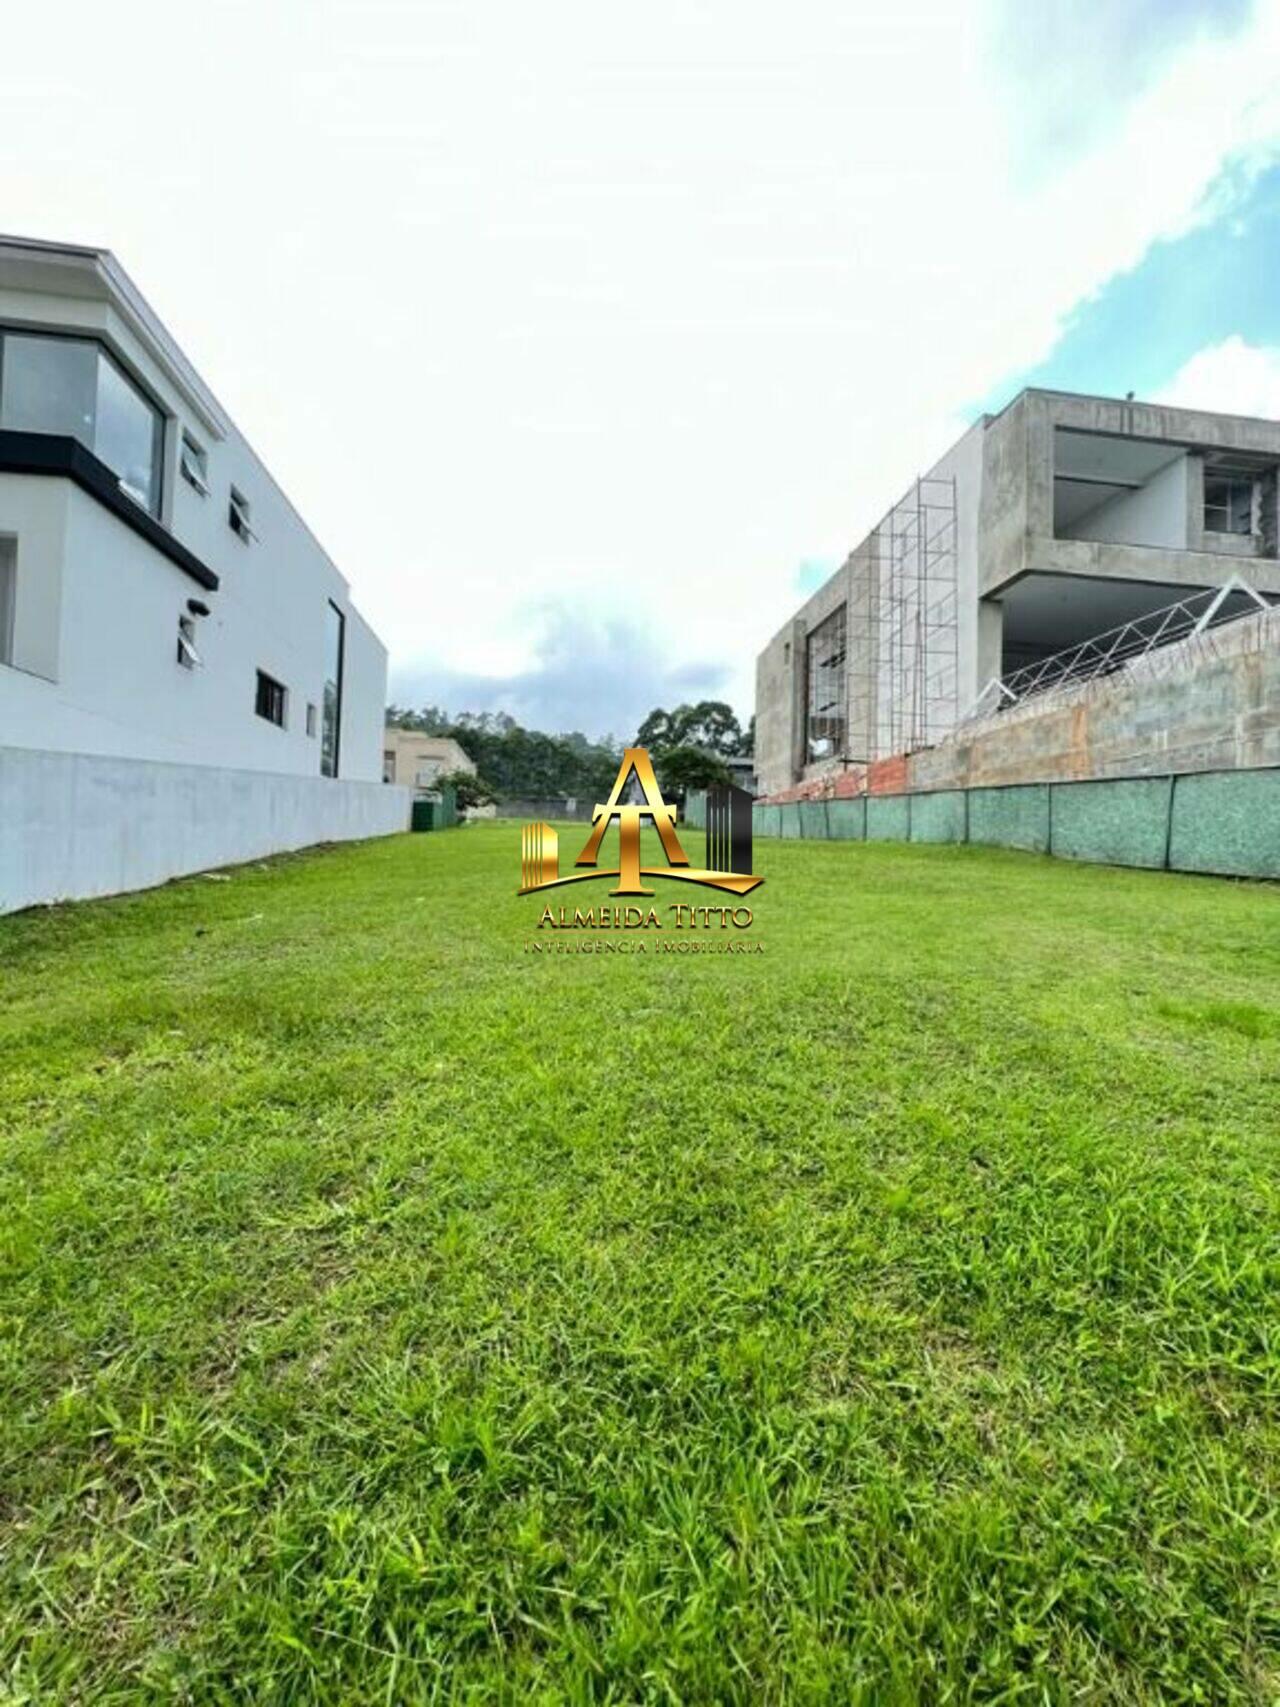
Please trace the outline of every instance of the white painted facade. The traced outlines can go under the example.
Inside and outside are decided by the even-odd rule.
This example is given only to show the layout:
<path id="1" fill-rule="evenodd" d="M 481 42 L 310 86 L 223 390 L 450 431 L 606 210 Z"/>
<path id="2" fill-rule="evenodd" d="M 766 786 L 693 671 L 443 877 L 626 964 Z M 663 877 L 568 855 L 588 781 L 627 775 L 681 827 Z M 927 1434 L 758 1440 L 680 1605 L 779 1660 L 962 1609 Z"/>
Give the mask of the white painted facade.
<path id="1" fill-rule="evenodd" d="M 345 579 L 109 253 L 0 237 L 0 748 L 314 779 L 320 787 L 381 783 L 387 651 L 355 608 Z M 113 387 L 120 377 L 159 412 L 150 515 L 142 517 L 90 427 L 58 438 L 21 415 L 42 408 L 38 382 L 20 397 L 19 355 L 30 365 L 34 334 L 59 336 L 58 350 L 97 347 L 108 352 Z M 86 481 L 26 467 L 23 453 L 67 444 L 83 441 L 95 480 L 121 481 L 111 505 Z M 328 698 L 337 733 L 336 778 L 325 734 L 326 681 L 333 678 L 335 611 L 341 615 L 340 690 Z M 284 689 L 282 722 L 264 716 L 260 671 Z M 232 526 L 232 489 L 246 501 L 252 538 Z M 98 396 L 92 419 L 106 427 L 111 398 Z M 262 836 L 249 826 L 246 859 L 263 853 Z M 283 827 L 279 846 L 303 845 Z M 186 859 L 200 862 L 201 852 L 188 840 Z M 50 395 L 50 420 L 64 403 Z"/>
<path id="2" fill-rule="evenodd" d="M 312 775 L 320 773 L 319 719 L 324 679 L 326 606 L 332 601 L 346 620 L 338 775 L 355 780 L 380 780 L 387 652 L 353 606 L 348 584 L 110 256 L 100 252 L 55 250 L 0 240 L 0 327 L 84 333 L 103 341 L 166 413 L 159 523 L 219 577 L 217 592 L 208 592 L 77 485 L 58 477 L 0 472 L 0 537 L 16 544 L 16 590 L 11 663 L 0 668 L 0 741 L 14 746 L 99 753 Z M 261 668 L 288 690 L 284 728 L 255 715 L 256 672 Z M 177 628 L 192 596 L 210 607 L 193 621 L 201 668 L 185 669 L 178 663 Z M 178 471 L 184 430 L 206 454 L 205 495 Z M 228 525 L 230 488 L 247 496 L 255 539 L 247 542 Z M 316 734 L 307 734 L 307 705 L 316 706 Z"/>

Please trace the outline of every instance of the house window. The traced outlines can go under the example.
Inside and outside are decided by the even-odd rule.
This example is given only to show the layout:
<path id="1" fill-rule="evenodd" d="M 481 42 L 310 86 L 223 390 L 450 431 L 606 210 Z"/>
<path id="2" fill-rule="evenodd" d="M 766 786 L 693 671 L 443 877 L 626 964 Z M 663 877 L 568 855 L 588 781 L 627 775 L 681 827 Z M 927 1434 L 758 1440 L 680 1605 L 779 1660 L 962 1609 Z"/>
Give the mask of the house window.
<path id="1" fill-rule="evenodd" d="M 257 675 L 255 710 L 257 715 L 283 728 L 285 724 L 286 690 L 284 686 L 263 671 L 258 670 Z"/>
<path id="2" fill-rule="evenodd" d="M 207 452 L 185 429 L 182 434 L 180 454 L 180 470 L 183 477 L 202 497 L 208 497 L 210 490 L 208 483 Z"/>
<path id="3" fill-rule="evenodd" d="M 305 722 L 306 734 L 309 738 L 315 738 L 317 731 L 317 708 L 315 704 L 308 702 L 306 709 L 306 718 Z"/>
<path id="4" fill-rule="evenodd" d="M 806 756 L 810 763 L 843 755 L 846 745 L 846 610 L 843 605 L 808 635 L 806 645 Z"/>
<path id="5" fill-rule="evenodd" d="M 393 783 L 395 779 L 396 763 L 396 755 L 394 750 L 384 750 L 383 759 L 384 759 L 383 776 L 384 783 Z"/>
<path id="6" fill-rule="evenodd" d="M 0 665 L 12 665 L 14 661 L 14 646 L 16 603 L 16 539 L 0 539 Z"/>
<path id="7" fill-rule="evenodd" d="M 9 332 L 0 337 L 0 428 L 76 438 L 116 475 L 121 490 L 153 515 L 159 515 L 164 434 L 164 415 L 99 343 L 88 339 Z"/>
<path id="8" fill-rule="evenodd" d="M 195 646 L 195 619 L 191 616 L 184 615 L 179 617 L 177 643 L 177 663 L 188 669 L 194 669 L 202 666 L 203 661 Z"/>
<path id="9" fill-rule="evenodd" d="M 343 682 L 345 620 L 342 612 L 331 602 L 326 606 L 325 625 L 325 673 L 322 702 L 321 774 L 330 777 L 338 776 Z"/>
<path id="10" fill-rule="evenodd" d="M 1217 476 L 1207 474 L 1205 479 L 1204 526 L 1209 531 L 1246 535 L 1252 533 L 1252 520 L 1254 483 L 1251 478 L 1236 476 Z"/>
<path id="11" fill-rule="evenodd" d="M 228 520 L 231 529 L 246 543 L 254 541 L 257 537 L 250 523 L 251 509 L 249 502 L 241 492 L 233 486 L 230 490 Z"/>

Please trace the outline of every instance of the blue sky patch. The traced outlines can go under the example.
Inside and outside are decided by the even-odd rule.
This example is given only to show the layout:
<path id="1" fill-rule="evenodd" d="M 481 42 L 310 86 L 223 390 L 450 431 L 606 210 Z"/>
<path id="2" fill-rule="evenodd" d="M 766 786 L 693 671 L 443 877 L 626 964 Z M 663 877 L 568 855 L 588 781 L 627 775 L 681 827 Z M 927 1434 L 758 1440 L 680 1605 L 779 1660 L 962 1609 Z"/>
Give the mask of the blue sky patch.
<path id="1" fill-rule="evenodd" d="M 1195 352 L 1237 333 L 1251 344 L 1280 344 L 1280 294 L 1274 285 L 1280 266 L 1280 166 L 1265 172 L 1220 218 L 1174 240 L 1156 243 L 1136 268 L 1113 279 L 1101 292 L 1077 306 L 1050 357 L 1023 372 L 1007 376 L 974 406 L 972 414 L 999 410 L 1025 385 L 1122 397 L 1132 389 L 1140 399 L 1161 389 Z"/>

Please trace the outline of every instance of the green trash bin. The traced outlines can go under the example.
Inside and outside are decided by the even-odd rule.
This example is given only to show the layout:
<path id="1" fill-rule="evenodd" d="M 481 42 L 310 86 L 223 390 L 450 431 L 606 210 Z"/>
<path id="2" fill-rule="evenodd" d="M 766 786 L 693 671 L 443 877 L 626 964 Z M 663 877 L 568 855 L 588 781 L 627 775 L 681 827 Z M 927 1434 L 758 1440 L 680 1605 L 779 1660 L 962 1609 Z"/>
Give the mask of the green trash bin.
<path id="1" fill-rule="evenodd" d="M 413 800 L 411 810 L 411 830 L 416 831 L 433 831 L 457 826 L 458 820 L 456 791 L 451 787 L 444 787 L 430 796 Z"/>

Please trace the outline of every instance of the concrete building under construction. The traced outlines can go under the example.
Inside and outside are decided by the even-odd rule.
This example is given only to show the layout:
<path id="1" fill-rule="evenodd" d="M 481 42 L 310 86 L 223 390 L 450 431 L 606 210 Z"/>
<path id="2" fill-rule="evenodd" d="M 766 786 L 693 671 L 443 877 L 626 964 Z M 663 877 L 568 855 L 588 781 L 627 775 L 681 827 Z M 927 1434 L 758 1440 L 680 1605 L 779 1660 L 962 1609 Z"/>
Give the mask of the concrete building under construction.
<path id="1" fill-rule="evenodd" d="M 763 797 L 874 792 L 878 771 L 896 788 L 1280 763 L 1280 613 L 1268 609 L 1280 596 L 1280 422 L 1028 389 L 997 415 L 982 417 L 904 496 L 766 646 L 757 663 L 756 769 Z M 1062 718 L 1063 700 L 1122 675 L 1128 683 L 1132 728 L 1110 729 L 1107 746 L 1090 748 L 1083 716 Z M 1235 674 L 1213 676 L 1213 706 L 1195 707 L 1195 686 L 1209 637 L 1248 614 L 1256 619 L 1231 638 Z M 1185 681 L 1147 693 L 1156 653 L 1166 656 Z"/>

